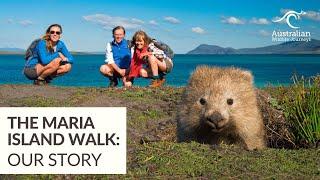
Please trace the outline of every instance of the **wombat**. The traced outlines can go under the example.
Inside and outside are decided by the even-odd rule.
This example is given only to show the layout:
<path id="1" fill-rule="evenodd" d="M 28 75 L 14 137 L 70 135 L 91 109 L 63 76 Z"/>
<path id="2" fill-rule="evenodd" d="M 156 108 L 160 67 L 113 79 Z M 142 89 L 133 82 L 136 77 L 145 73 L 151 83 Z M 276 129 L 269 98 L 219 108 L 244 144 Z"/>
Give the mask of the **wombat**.
<path id="1" fill-rule="evenodd" d="M 204 66 L 198 66 L 191 76 L 188 84 L 182 96 L 181 102 L 178 106 L 177 121 L 177 130 L 178 142 L 183 142 L 196 141 L 209 144 L 217 145 L 222 142 L 229 144 L 239 144 L 248 150 L 261 149 L 265 148 L 264 125 L 259 109 L 258 109 L 256 96 L 253 84 L 253 77 L 251 73 L 234 67 L 227 68 L 223 68 Z"/>

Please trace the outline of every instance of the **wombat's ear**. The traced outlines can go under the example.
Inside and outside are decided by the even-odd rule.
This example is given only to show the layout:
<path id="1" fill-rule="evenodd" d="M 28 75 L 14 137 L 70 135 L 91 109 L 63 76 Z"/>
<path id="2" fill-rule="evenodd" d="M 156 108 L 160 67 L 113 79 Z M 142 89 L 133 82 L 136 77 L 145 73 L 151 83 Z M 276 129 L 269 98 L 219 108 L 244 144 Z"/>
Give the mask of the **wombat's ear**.
<path id="1" fill-rule="evenodd" d="M 242 71 L 241 70 L 241 75 L 243 78 L 245 80 L 251 83 L 253 83 L 253 76 L 251 72 L 249 71 L 244 71 L 246 70 Z"/>

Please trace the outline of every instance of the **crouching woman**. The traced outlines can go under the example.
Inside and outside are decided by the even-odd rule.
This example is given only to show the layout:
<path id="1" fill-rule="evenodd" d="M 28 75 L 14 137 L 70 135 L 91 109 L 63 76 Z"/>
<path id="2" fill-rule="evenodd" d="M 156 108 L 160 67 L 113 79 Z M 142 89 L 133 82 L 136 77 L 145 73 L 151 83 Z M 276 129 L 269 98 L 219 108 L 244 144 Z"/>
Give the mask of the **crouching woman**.
<path id="1" fill-rule="evenodd" d="M 167 57 L 163 50 L 157 48 L 150 37 L 143 31 L 138 31 L 134 34 L 132 42 L 133 43 L 132 52 L 132 57 L 129 74 L 127 78 L 128 80 L 132 80 L 134 78 L 138 77 L 151 78 L 152 80 L 149 87 L 159 87 L 163 85 L 165 81 L 164 76 L 172 70 L 173 64 L 171 59 Z M 131 86 L 132 84 L 128 81 L 126 81 L 125 86 Z"/>
<path id="2" fill-rule="evenodd" d="M 24 73 L 27 78 L 34 81 L 34 85 L 41 85 L 49 83 L 54 78 L 61 75 L 65 74 L 71 70 L 71 65 L 73 62 L 73 58 L 67 49 L 64 43 L 60 40 L 62 32 L 62 27 L 58 24 L 52 24 L 47 28 L 46 33 L 37 43 L 31 50 L 31 56 L 26 58 L 27 60 L 24 69 Z"/>

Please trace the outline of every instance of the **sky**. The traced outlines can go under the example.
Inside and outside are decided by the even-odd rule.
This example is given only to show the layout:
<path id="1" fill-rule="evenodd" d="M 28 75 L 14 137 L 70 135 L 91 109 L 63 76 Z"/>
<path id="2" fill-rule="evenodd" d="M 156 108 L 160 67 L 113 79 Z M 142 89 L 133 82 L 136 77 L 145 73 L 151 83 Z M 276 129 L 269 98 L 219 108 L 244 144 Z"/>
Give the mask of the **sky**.
<path id="1" fill-rule="evenodd" d="M 286 23 L 276 23 L 271 21 L 281 17 L 290 10 L 298 12 L 302 10 L 308 13 L 299 20 L 291 19 L 290 23 L 300 27 L 299 31 L 311 31 L 311 38 L 320 39 L 320 5 L 319 0 L 255 0 L 175 0 L 162 0 L 154 1 L 138 0 L 132 1 L 124 0 L 118 1 L 96 0 L 85 1 L 75 0 L 30 0 L 26 1 L 0 0 L 0 7 L 0 48 L 11 47 L 26 49 L 33 40 L 42 36 L 49 25 L 56 23 L 61 24 L 63 28 L 62 39 L 70 51 L 101 52 L 105 51 L 106 43 L 112 41 L 112 28 L 118 25 L 126 27 L 126 38 L 131 39 L 135 31 L 144 30 L 151 37 L 166 43 L 177 53 L 186 53 L 201 44 L 217 45 L 222 47 L 245 48 L 265 46 L 275 44 L 271 39 L 271 35 L 274 30 L 291 30 Z"/>

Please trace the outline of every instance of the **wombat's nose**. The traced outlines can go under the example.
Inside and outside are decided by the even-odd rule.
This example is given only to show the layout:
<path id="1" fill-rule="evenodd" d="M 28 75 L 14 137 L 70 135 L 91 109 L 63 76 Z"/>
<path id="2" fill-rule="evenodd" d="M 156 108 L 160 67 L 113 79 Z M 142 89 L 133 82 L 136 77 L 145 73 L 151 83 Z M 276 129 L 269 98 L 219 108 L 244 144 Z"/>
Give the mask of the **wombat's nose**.
<path id="1" fill-rule="evenodd" d="M 214 113 L 212 114 L 206 118 L 208 122 L 209 121 L 212 123 L 217 123 L 223 120 L 224 119 L 222 115 L 219 113 Z"/>

